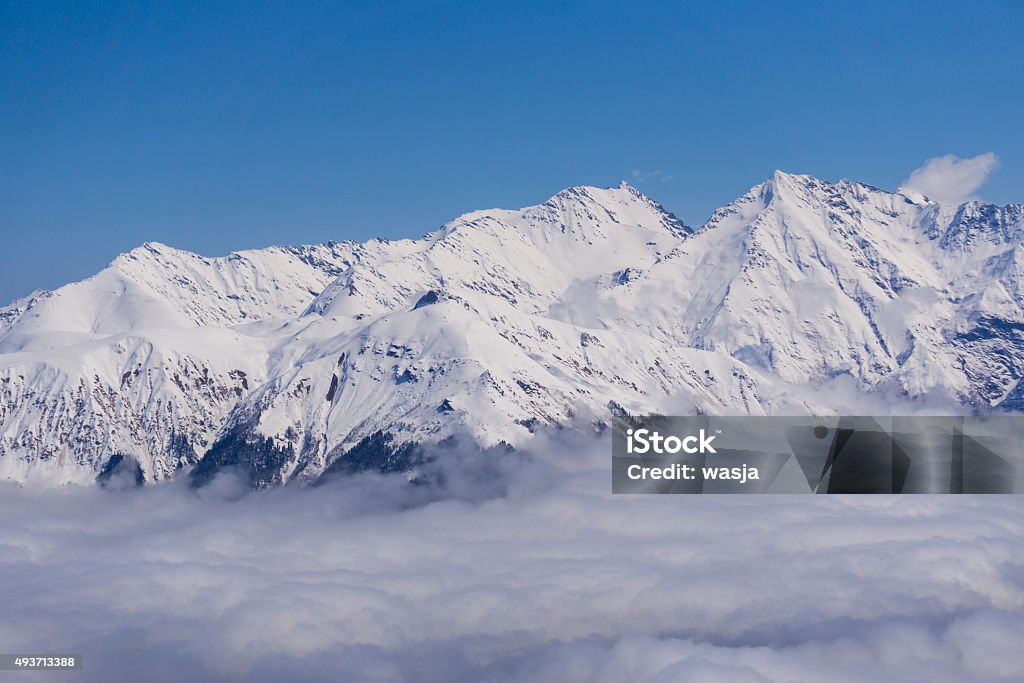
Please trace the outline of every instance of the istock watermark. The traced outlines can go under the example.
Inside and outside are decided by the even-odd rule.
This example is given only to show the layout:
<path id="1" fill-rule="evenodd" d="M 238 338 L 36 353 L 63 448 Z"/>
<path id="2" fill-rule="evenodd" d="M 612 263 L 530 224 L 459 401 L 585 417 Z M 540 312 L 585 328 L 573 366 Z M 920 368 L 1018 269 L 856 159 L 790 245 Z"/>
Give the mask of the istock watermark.
<path id="1" fill-rule="evenodd" d="M 613 418 L 612 488 L 614 493 L 839 493 L 848 494 L 973 493 L 1002 494 L 1024 491 L 1024 417 L 1006 415 L 960 416 L 619 416 Z"/>

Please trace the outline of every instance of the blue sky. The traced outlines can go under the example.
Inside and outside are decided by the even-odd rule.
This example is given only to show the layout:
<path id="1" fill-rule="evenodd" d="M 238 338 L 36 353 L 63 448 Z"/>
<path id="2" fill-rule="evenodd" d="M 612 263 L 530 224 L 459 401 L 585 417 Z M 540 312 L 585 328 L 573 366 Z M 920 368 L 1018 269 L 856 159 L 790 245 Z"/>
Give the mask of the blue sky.
<path id="1" fill-rule="evenodd" d="M 84 277 L 142 241 L 155 240 L 209 255 L 268 244 L 418 235 L 469 209 L 536 204 L 565 186 L 636 180 L 641 188 L 692 225 L 778 168 L 832 179 L 850 177 L 893 190 L 930 156 L 996 153 L 1001 163 L 978 194 L 999 203 L 1024 200 L 1024 68 L 1024 3 L 803 3 L 409 2 L 370 8 L 364 3 L 303 3 L 301 8 L 251 0 L 243 3 L 0 3 L 0 301 Z"/>

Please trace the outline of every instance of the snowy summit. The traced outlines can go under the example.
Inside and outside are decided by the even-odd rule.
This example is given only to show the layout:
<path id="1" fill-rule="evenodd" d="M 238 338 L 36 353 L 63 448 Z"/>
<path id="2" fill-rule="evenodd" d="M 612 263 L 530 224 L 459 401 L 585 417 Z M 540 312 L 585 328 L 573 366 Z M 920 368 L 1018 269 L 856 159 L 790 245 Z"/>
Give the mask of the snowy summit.
<path id="1" fill-rule="evenodd" d="M 835 183 L 778 172 L 692 229 L 627 183 L 615 188 L 572 187 L 534 207 L 469 212 L 419 239 L 269 248 L 209 258 L 150 242 L 120 257 L 89 279 L 28 297 L 0 310 L 0 476 L 21 481 L 86 482 L 121 462 L 133 462 L 146 482 L 191 472 L 208 476 L 225 466 L 243 466 L 255 486 L 314 480 L 361 447 L 440 442 L 451 435 L 469 436 L 482 447 L 518 446 L 540 425 L 601 424 L 611 412 L 692 411 L 756 414 L 829 409 L 796 392 L 843 375 L 864 395 L 884 391 L 912 398 L 939 393 L 975 410 L 1024 406 L 1022 254 L 1024 205 L 940 204 L 912 191 L 892 193 L 848 180 Z"/>

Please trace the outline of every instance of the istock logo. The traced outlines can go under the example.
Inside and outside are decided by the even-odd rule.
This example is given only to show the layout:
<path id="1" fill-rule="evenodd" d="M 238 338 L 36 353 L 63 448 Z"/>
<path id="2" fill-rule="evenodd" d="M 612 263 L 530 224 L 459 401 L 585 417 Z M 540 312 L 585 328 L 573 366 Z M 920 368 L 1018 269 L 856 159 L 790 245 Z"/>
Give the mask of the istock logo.
<path id="1" fill-rule="evenodd" d="M 627 453 L 634 454 L 644 454 L 648 453 L 663 454 L 675 454 L 681 451 L 689 454 L 702 453 L 717 453 L 711 443 L 716 436 L 707 436 L 705 430 L 701 429 L 698 436 L 692 435 L 681 438 L 674 435 L 663 437 L 659 432 L 646 429 L 628 429 L 626 433 L 627 437 Z"/>

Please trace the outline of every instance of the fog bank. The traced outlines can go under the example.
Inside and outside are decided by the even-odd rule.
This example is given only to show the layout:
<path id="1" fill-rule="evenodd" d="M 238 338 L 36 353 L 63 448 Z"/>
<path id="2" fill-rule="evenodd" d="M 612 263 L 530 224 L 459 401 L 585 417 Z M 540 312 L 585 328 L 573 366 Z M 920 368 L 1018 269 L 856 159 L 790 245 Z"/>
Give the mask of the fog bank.
<path id="1" fill-rule="evenodd" d="M 1018 681 L 1024 674 L 1024 500 L 1018 497 L 611 496 L 608 442 L 561 442 L 556 435 L 530 455 L 512 455 L 482 467 L 457 456 L 439 464 L 431 485 L 410 485 L 404 477 L 358 476 L 312 489 L 289 488 L 245 494 L 226 477 L 197 493 L 178 483 L 138 490 L 0 488 L 0 639 L 8 650 L 82 653 L 83 671 L 18 675 L 18 679 L 104 681 L 739 681 Z"/>

